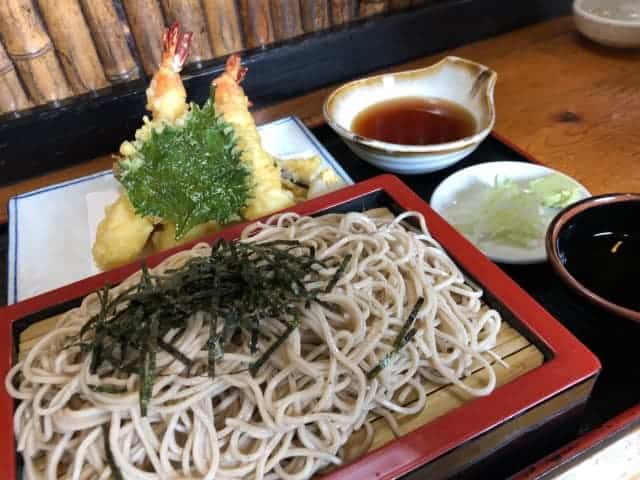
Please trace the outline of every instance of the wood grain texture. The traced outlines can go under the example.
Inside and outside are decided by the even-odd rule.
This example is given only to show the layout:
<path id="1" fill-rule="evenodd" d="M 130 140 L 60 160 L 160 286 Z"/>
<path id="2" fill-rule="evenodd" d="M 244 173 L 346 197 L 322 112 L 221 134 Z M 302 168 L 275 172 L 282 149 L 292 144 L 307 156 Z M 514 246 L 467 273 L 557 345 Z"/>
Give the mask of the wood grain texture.
<path id="1" fill-rule="evenodd" d="M 389 5 L 389 0 L 360 0 L 359 3 L 358 15 L 361 17 L 367 17 L 384 13 L 387 9 Z"/>
<path id="2" fill-rule="evenodd" d="M 328 0 L 303 0 L 301 3 L 303 29 L 308 32 L 320 31 L 329 28 L 330 24 L 329 4 Z"/>
<path id="3" fill-rule="evenodd" d="M 36 12 L 32 0 L 2 0 L 0 4 L 0 36 L 32 100 L 37 104 L 41 104 L 65 98 L 71 95 L 72 91 L 68 84 L 54 51 L 52 43 L 39 16 Z"/>
<path id="4" fill-rule="evenodd" d="M 0 113 L 4 113 L 23 110 L 32 106 L 31 102 L 28 98 L 21 84 L 16 70 L 3 45 L 0 42 Z"/>
<path id="5" fill-rule="evenodd" d="M 396 71 L 425 67 L 438 61 L 448 54 L 462 56 L 489 66 L 499 73 L 495 92 L 497 116 L 494 132 L 523 150 L 542 163 L 574 177 L 594 194 L 614 192 L 640 192 L 640 138 L 636 132 L 636 125 L 640 124 L 640 97 L 636 94 L 640 81 L 640 52 L 601 47 L 580 36 L 575 30 L 571 18 L 565 17 L 532 26 L 435 55 L 425 57 L 382 71 Z M 257 115 L 262 122 L 293 112 L 311 126 L 323 124 L 322 103 L 337 84 L 281 103 Z"/>
<path id="6" fill-rule="evenodd" d="M 157 0 L 123 0 L 123 4 L 131 30 L 133 34 L 138 51 L 142 61 L 145 72 L 149 75 L 153 75 L 160 63 L 162 52 L 162 38 L 165 26 L 164 20 L 160 5 Z"/>
<path id="7" fill-rule="evenodd" d="M 49 33 L 52 39 L 68 80 L 75 94 L 79 94 L 106 87 L 109 83 L 106 78 L 102 65 L 100 61 L 88 26 L 86 22 L 78 0 L 37 0 Z"/>
<path id="8" fill-rule="evenodd" d="M 240 0 L 241 15 L 247 47 L 252 48 L 263 46 L 274 41 L 274 35 L 270 9 L 270 4 L 269 0 Z"/>
<path id="9" fill-rule="evenodd" d="M 288 39 L 303 34 L 303 30 L 301 14 L 301 3 L 297 0 L 279 0 L 271 3 L 271 7 L 272 21 L 275 38 L 278 40 Z M 307 2 L 302 2 L 303 6 Z"/>
<path id="10" fill-rule="evenodd" d="M 349 23 L 357 14 L 357 0 L 331 0 L 331 20 L 333 25 L 339 25 Z"/>
<path id="11" fill-rule="evenodd" d="M 214 54 L 209 42 L 209 36 L 206 21 L 206 17 L 200 0 L 162 0 L 167 24 L 169 25 L 178 20 L 183 31 L 191 31 L 193 35 L 186 63 L 201 62 L 213 58 Z"/>
<path id="12" fill-rule="evenodd" d="M 119 17 L 112 1 L 98 0 L 81 0 L 81 5 L 88 24 L 108 80 L 113 83 L 121 82 L 139 78 L 139 68 L 133 56 L 128 44 L 124 29 L 129 27 L 124 25 Z"/>
<path id="13" fill-rule="evenodd" d="M 461 47 L 451 51 L 421 58 L 384 71 L 418 68 L 433 64 L 447 54 L 459 55 L 485 64 L 495 69 L 499 75 L 496 91 L 497 122 L 494 131 L 544 164 L 574 177 L 595 194 L 611 192 L 640 192 L 640 139 L 635 129 L 640 122 L 640 97 L 637 92 L 640 81 L 640 52 L 606 49 L 584 39 L 575 32 L 572 19 L 567 17 L 543 23 Z M 293 113 L 311 127 L 323 123 L 322 104 L 336 84 L 274 105 L 255 112 L 256 121 L 261 124 Z M 53 183 L 109 168 L 103 157 L 65 170 L 0 189 L 0 203 L 4 206 L 11 196 Z M 6 209 L 1 209 L 0 221 L 6 221 Z"/>
<path id="14" fill-rule="evenodd" d="M 215 56 L 220 56 L 239 51 L 244 48 L 240 18 L 240 14 L 235 0 L 203 0 L 203 4 L 207 17 L 209 36 L 210 40 Z"/>

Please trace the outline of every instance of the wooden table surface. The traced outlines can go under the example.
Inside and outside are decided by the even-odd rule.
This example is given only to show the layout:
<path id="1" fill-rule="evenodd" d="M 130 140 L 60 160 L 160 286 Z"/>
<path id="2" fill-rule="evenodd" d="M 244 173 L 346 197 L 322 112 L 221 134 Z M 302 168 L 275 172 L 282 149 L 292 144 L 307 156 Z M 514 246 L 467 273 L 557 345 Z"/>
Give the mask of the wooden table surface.
<path id="1" fill-rule="evenodd" d="M 396 66 L 388 71 L 416 68 L 432 64 L 447 54 L 462 56 L 492 67 L 499 75 L 496 91 L 497 117 L 495 132 L 544 164 L 569 174 L 585 185 L 593 194 L 628 191 L 640 192 L 640 135 L 635 130 L 640 127 L 640 52 L 618 50 L 601 47 L 580 36 L 575 30 L 571 17 L 565 17 L 539 24 Z M 0 188 L 0 224 L 7 221 L 6 205 L 9 198 L 17 194 L 69 179 L 110 168 L 113 161 L 109 155 L 82 164 L 12 185 Z M 299 115 L 309 127 L 323 123 L 321 111 L 322 103 L 334 85 L 254 112 L 257 122 L 262 123 L 291 114 Z"/>

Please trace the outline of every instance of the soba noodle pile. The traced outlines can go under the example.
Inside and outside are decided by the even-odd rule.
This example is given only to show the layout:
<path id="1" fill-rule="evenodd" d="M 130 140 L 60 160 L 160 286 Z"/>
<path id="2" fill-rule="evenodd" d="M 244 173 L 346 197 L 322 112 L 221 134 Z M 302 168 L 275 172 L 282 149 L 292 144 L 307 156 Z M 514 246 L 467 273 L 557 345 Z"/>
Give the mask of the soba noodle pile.
<path id="1" fill-rule="evenodd" d="M 330 214 L 313 219 L 286 212 L 246 228 L 241 237 L 244 242 L 265 242 L 277 239 L 294 239 L 315 247 L 317 258 L 353 256 L 335 288 L 310 306 L 300 305 L 301 324 L 253 378 L 246 368 L 253 359 L 245 341 L 227 345 L 223 358 L 216 362 L 216 378 L 208 378 L 206 343 L 209 335 L 205 313 L 194 314 L 175 346 L 196 363 L 189 375 L 174 357 L 160 350 L 157 355 L 155 385 L 146 418 L 140 415 L 137 375 L 105 379 L 90 374 L 90 358 L 82 358 L 78 349 L 62 347 L 100 307 L 96 294 L 87 297 L 80 307 L 71 311 L 10 371 L 5 384 L 11 396 L 21 401 L 13 417 L 18 450 L 24 457 L 26 478 L 104 479 L 120 476 L 127 479 L 240 478 L 306 479 L 322 468 L 341 464 L 341 448 L 355 430 L 366 428 L 368 439 L 361 447 L 365 452 L 371 440 L 370 418 L 382 415 L 396 428 L 394 416 L 418 412 L 426 406 L 424 380 L 440 383 L 454 383 L 473 395 L 486 395 L 495 387 L 495 375 L 488 361 L 481 354 L 495 345 L 501 317 L 481 302 L 481 291 L 466 283 L 461 273 L 429 234 L 422 215 L 410 213 L 395 218 L 375 213 Z M 395 338 L 420 296 L 425 299 L 415 321 L 416 335 L 375 378 L 368 380 L 367 375 L 393 347 Z M 157 274 L 185 263 L 188 259 L 209 254 L 210 247 L 202 243 L 191 250 L 172 256 L 154 270 Z M 488 382 L 480 388 L 471 388 L 460 381 L 469 371 L 472 363 L 488 370 Z M 100 393 L 92 386 L 107 383 L 126 387 L 127 393 Z M 264 329 L 274 337 L 281 333 L 281 323 L 263 321 Z M 138 273 L 113 290 L 121 290 L 139 279 Z M 406 228 L 404 221 L 413 216 L 420 229 Z M 337 270 L 333 268 L 321 273 L 329 280 Z M 272 340 L 260 339 L 261 352 Z M 115 464 L 121 472 L 112 472 L 109 464 Z M 403 405 L 410 396 L 418 401 Z"/>

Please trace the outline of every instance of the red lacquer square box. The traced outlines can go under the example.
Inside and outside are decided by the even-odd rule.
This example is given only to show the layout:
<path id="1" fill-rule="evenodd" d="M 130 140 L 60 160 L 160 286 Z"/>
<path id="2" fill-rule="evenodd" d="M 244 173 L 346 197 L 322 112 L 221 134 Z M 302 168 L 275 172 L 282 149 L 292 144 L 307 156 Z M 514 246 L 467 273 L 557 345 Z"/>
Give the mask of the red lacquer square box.
<path id="1" fill-rule="evenodd" d="M 369 208 L 386 207 L 397 213 L 408 210 L 418 211 L 424 215 L 431 233 L 467 275 L 483 288 L 492 305 L 510 318 L 511 324 L 543 352 L 545 360 L 541 365 L 497 388 L 491 395 L 471 400 L 417 429 L 388 444 L 329 474 L 325 478 L 339 479 L 397 478 L 425 464 L 421 474 L 432 478 L 446 478 L 508 449 L 534 431 L 538 431 L 568 413 L 578 411 L 588 398 L 600 368 L 599 360 L 501 270 L 460 235 L 411 190 L 393 175 L 383 175 L 290 208 L 301 214 L 313 215 L 329 212 L 361 211 Z M 28 325 L 75 306 L 79 299 L 108 283 L 118 283 L 139 268 L 139 264 L 132 264 L 55 290 L 0 310 L 0 377 L 3 381 L 15 358 L 19 334 Z M 14 444 L 12 417 L 14 402 L 2 387 L 0 394 L 0 444 L 6 447 Z M 6 449 L 0 464 L 0 479 L 16 478 L 17 457 Z M 244 225 L 236 225 L 211 238 L 236 239 Z M 190 246 L 186 245 L 147 259 L 147 264 L 153 266 L 176 251 Z"/>

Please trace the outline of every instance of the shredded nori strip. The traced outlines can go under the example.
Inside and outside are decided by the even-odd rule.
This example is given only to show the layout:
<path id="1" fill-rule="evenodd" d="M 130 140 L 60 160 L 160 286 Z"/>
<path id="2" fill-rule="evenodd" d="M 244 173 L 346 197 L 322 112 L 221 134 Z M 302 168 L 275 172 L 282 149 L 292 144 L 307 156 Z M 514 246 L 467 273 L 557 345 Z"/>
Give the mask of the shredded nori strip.
<path id="1" fill-rule="evenodd" d="M 400 351 L 404 347 L 411 341 L 417 332 L 417 329 L 412 326 L 418 313 L 424 302 L 424 297 L 419 297 L 410 314 L 395 338 L 392 350 L 385 355 L 376 366 L 367 373 L 367 377 L 370 381 L 377 376 L 380 372 L 390 364 L 393 359 Z"/>
<path id="2" fill-rule="evenodd" d="M 107 385 L 97 385 L 89 384 L 88 387 L 91 391 L 98 393 L 118 394 L 127 393 L 127 388 L 123 386 Z"/>
<path id="3" fill-rule="evenodd" d="M 169 343 L 166 343 L 163 339 L 158 339 L 158 346 L 170 354 L 177 360 L 181 362 L 187 369 L 188 373 L 190 371 L 193 363 L 192 360 L 185 355 Z"/>
<path id="4" fill-rule="evenodd" d="M 182 363 L 189 376 L 193 362 L 175 346 L 183 334 L 192 315 L 200 311 L 207 316 L 209 335 L 207 343 L 208 374 L 212 379 L 216 374 L 215 362 L 223 356 L 225 345 L 237 341 L 236 335 L 248 336 L 250 351 L 259 354 L 260 339 L 272 342 L 248 368 L 254 376 L 298 325 L 301 309 L 308 308 L 312 302 L 327 304 L 316 297 L 333 289 L 350 261 L 349 255 L 343 259 L 333 257 L 320 261 L 315 258 L 315 249 L 295 241 L 283 240 L 256 244 L 221 240 L 214 245 L 209 256 L 192 258 L 181 267 L 158 275 L 152 274 L 143 264 L 140 282 L 115 296 L 105 287 L 97 292 L 101 310 L 85 324 L 77 337 L 72 338 L 68 346 L 80 346 L 83 355 L 90 355 L 92 374 L 116 376 L 122 374 L 138 374 L 139 405 L 142 417 L 146 416 L 156 377 L 156 356 L 159 350 L 166 352 Z M 268 321 L 282 322 L 285 331 L 274 340 L 260 328 Z M 309 284 L 322 281 L 319 271 L 334 268 L 336 273 L 320 288 L 309 288 Z"/>
<path id="5" fill-rule="evenodd" d="M 296 317 L 296 321 L 288 323 L 287 328 L 283 334 L 279 337 L 276 340 L 265 352 L 263 355 L 250 366 L 249 370 L 252 375 L 255 376 L 259 370 L 273 353 L 283 344 L 290 335 L 299 325 L 299 321 Z"/>
<path id="6" fill-rule="evenodd" d="M 347 266 L 351 259 L 351 254 L 345 256 L 340 266 L 325 289 L 325 293 L 332 291 L 339 279 L 342 275 Z"/>

